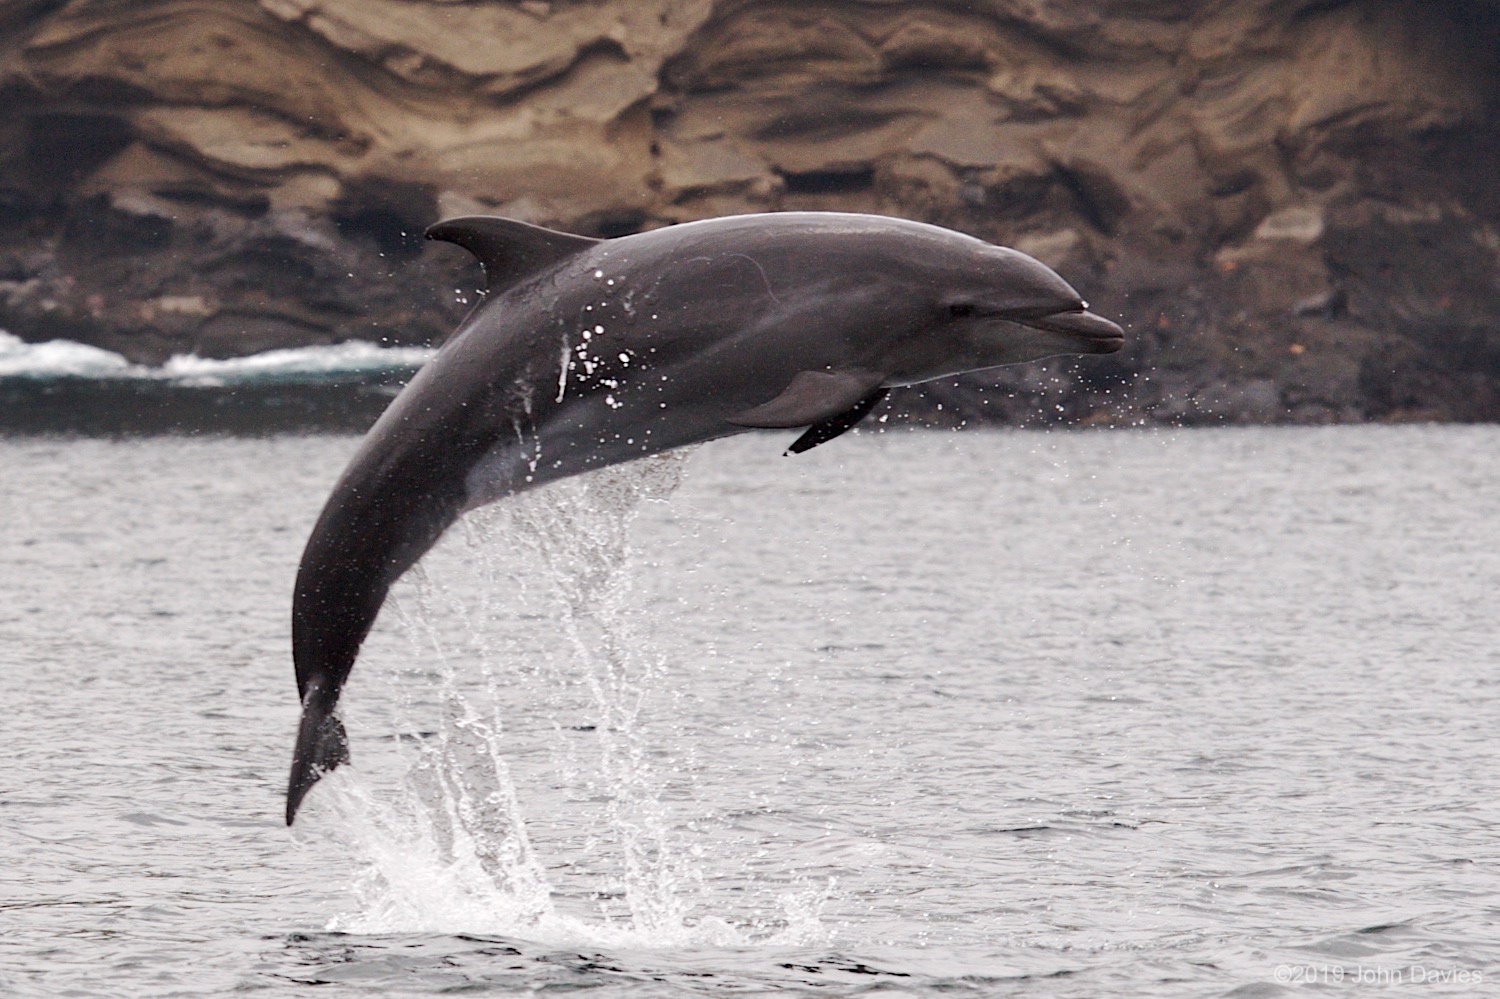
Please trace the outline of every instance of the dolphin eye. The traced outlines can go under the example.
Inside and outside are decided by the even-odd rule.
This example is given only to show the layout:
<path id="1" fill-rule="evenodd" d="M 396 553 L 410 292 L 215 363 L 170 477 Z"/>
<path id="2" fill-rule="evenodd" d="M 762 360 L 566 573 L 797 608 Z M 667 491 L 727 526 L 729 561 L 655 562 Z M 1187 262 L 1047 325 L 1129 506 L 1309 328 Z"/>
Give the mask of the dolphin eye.
<path id="1" fill-rule="evenodd" d="M 976 308 L 973 303 L 965 302 L 956 302 L 948 305 L 948 311 L 951 318 L 965 318 L 972 317 L 976 312 Z"/>

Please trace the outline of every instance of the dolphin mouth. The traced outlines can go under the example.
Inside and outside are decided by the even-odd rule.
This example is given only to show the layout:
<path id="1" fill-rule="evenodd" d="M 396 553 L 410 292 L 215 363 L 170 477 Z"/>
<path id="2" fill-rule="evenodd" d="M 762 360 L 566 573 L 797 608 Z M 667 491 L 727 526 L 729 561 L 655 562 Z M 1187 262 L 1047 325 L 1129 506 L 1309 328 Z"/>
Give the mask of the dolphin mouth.
<path id="1" fill-rule="evenodd" d="M 1091 352 L 1110 353 L 1120 350 L 1124 344 L 1124 333 L 1120 326 L 1109 320 L 1083 309 L 1072 309 L 1020 320 L 1024 325 L 1045 331 L 1065 334 L 1084 340 L 1091 348 Z"/>

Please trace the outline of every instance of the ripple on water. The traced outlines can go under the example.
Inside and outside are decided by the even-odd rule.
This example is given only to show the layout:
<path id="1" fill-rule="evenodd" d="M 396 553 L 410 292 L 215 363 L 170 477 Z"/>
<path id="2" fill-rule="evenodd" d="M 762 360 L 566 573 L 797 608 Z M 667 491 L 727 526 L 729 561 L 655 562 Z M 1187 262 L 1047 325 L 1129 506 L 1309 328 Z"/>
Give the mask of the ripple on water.
<path id="1" fill-rule="evenodd" d="M 0 633 L 14 666 L 0 673 L 7 792 L 0 800 L 0 987 L 17 995 L 423 994 L 587 987 L 613 995 L 788 991 L 1036 995 L 1278 995 L 1301 990 L 1299 975 L 1372 975 L 1465 994 L 1494 966 L 1496 645 L 1492 611 L 1500 548 L 1486 543 L 1500 512 L 1500 430 L 1408 427 L 1146 433 L 862 434 L 785 462 L 767 437 L 715 442 L 681 463 L 632 467 L 498 507 L 454 534 L 396 594 L 348 688 L 356 766 L 325 781 L 291 839 L 277 821 L 295 712 L 287 656 L 286 603 L 302 537 L 354 443 L 350 438 L 0 442 L 0 542 L 13 570 L 0 575 Z"/>

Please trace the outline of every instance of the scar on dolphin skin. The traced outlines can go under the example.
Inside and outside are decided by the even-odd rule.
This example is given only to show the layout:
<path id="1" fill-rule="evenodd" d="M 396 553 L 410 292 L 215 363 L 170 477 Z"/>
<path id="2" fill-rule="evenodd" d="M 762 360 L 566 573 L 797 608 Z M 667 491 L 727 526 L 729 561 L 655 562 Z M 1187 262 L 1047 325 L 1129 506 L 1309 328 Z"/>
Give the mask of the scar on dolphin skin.
<path id="1" fill-rule="evenodd" d="M 317 779 L 349 759 L 346 733 L 336 714 L 340 693 L 390 588 L 464 512 L 547 482 L 668 450 L 757 429 L 805 429 L 786 451 L 798 455 L 854 428 L 893 388 L 1060 354 L 1108 354 L 1125 343 L 1119 326 L 1089 311 L 1079 293 L 1051 269 L 1022 253 L 936 226 L 867 214 L 791 212 L 706 219 L 606 241 L 558 232 L 503 218 L 476 216 L 438 222 L 426 235 L 461 245 L 481 260 L 488 287 L 479 305 L 373 425 L 328 498 L 304 549 L 292 598 L 293 657 L 302 710 L 285 803 L 288 825 Z M 561 356 L 550 332 L 587 313 L 592 326 L 609 330 L 610 349 L 591 354 L 572 379 L 566 332 Z M 608 273 L 624 288 L 647 288 L 645 309 L 599 295 L 596 275 Z"/>
<path id="2" fill-rule="evenodd" d="M 733 255 L 746 260 L 756 268 L 765 284 L 765 289 L 767 294 L 771 299 L 773 303 L 780 304 L 780 300 L 777 297 L 766 274 L 764 267 L 754 258 L 746 254 L 741 253 Z"/>

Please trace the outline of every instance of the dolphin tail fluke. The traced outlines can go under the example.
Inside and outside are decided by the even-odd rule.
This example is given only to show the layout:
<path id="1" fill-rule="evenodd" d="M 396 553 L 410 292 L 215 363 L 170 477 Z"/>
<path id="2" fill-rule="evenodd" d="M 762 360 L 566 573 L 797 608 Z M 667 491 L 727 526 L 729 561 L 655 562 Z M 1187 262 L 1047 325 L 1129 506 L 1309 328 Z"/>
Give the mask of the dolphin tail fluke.
<path id="1" fill-rule="evenodd" d="M 319 692 L 311 692 L 305 701 L 296 744 L 287 792 L 286 821 L 288 826 L 292 825 L 303 798 L 322 776 L 350 760 L 347 738 L 343 724 Z"/>

